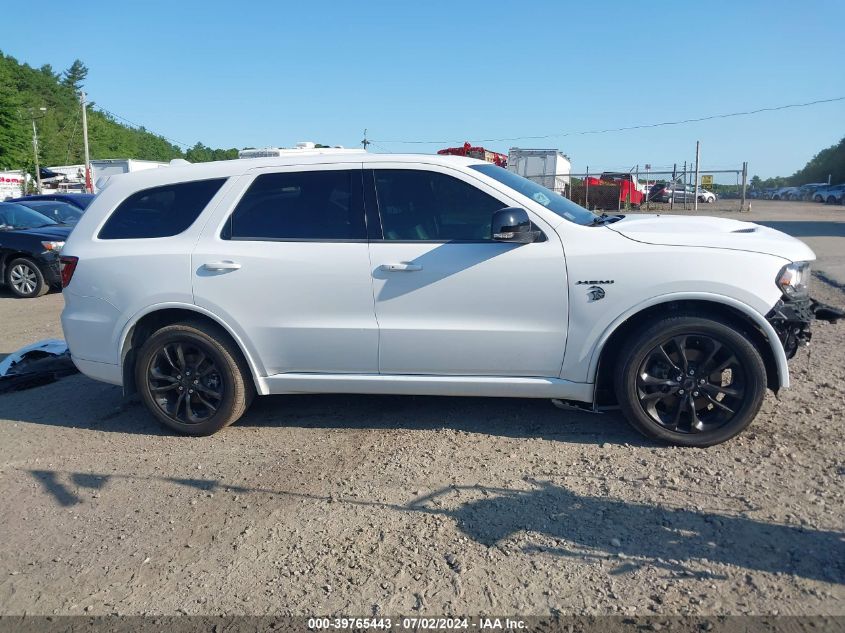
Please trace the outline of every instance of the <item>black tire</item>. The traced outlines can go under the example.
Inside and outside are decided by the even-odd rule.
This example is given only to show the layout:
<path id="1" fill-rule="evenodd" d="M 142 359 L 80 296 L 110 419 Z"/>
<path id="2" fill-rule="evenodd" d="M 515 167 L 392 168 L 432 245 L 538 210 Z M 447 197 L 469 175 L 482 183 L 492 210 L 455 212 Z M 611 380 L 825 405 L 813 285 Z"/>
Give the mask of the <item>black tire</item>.
<path id="1" fill-rule="evenodd" d="M 721 443 L 737 435 L 749 425 L 760 409 L 766 392 L 766 371 L 761 355 L 750 339 L 732 326 L 712 319 L 685 315 L 677 315 L 659 320 L 636 331 L 620 351 L 619 362 L 615 370 L 615 392 L 622 411 L 632 426 L 648 437 L 683 446 L 706 447 Z"/>
<path id="2" fill-rule="evenodd" d="M 210 435 L 238 420 L 249 407 L 255 392 L 250 373 L 240 351 L 222 329 L 202 323 L 182 322 L 161 328 L 143 344 L 138 354 L 134 370 L 137 389 L 144 403 L 154 416 L 167 427 L 181 433 L 192 435 Z"/>
<path id="3" fill-rule="evenodd" d="M 38 265 L 31 258 L 15 258 L 6 266 L 5 277 L 5 282 L 13 294 L 20 298 L 34 298 L 42 296 L 50 290 Z"/>

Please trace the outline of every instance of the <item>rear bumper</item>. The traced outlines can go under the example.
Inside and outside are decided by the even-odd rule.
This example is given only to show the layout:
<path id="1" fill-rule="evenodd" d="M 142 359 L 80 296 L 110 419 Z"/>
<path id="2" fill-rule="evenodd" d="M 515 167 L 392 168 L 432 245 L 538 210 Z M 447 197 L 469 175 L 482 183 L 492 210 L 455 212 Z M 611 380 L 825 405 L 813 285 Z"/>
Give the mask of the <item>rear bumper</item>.
<path id="1" fill-rule="evenodd" d="M 122 385 L 122 371 L 120 365 L 84 360 L 72 355 L 72 361 L 79 371 L 92 379 L 120 386 Z"/>

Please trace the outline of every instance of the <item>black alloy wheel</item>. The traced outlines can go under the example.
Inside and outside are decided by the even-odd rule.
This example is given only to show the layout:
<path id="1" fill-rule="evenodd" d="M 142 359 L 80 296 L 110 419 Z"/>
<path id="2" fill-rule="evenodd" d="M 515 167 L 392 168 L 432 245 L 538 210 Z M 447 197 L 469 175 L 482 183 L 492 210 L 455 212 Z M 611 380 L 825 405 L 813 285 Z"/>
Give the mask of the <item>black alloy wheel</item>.
<path id="1" fill-rule="evenodd" d="M 733 350 L 725 343 L 713 337 L 700 334 L 683 334 L 662 342 L 650 350 L 640 365 L 637 377 L 639 403 L 645 413 L 653 420 L 668 430 L 681 433 L 698 433 L 715 430 L 730 422 L 741 407 L 745 394 L 745 371 Z"/>
<path id="2" fill-rule="evenodd" d="M 207 351 L 202 349 L 200 345 L 191 341 L 175 341 L 162 346 L 153 357 L 147 372 L 148 389 L 153 395 L 155 402 L 166 416 L 181 424 L 198 424 L 206 421 L 216 413 L 220 407 L 224 396 L 224 384 L 219 370 Z"/>
<path id="3" fill-rule="evenodd" d="M 646 436 L 678 445 L 704 447 L 723 442 L 738 434 L 751 423 L 762 405 L 767 385 L 766 368 L 761 355 L 750 336 L 743 331 L 741 324 L 723 321 L 716 315 L 703 317 L 686 314 L 676 314 L 645 324 L 633 332 L 619 351 L 614 382 L 616 396 L 623 414 L 634 427 Z"/>
<path id="4" fill-rule="evenodd" d="M 162 327 L 146 340 L 140 348 L 134 362 L 135 384 L 144 403 L 152 414 L 166 426 L 181 433 L 196 435 L 210 435 L 238 420 L 249 406 L 256 392 L 249 368 L 241 351 L 230 336 L 221 328 L 206 322 L 186 321 Z"/>

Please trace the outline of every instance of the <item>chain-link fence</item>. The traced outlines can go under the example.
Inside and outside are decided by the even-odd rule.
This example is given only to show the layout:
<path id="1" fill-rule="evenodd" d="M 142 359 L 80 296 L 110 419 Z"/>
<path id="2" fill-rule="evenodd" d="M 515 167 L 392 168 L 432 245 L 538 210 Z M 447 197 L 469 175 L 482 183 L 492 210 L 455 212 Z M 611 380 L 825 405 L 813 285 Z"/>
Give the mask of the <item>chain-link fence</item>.
<path id="1" fill-rule="evenodd" d="M 550 188 L 580 205 L 595 211 L 613 211 L 622 212 L 634 210 L 671 212 L 702 210 L 730 210 L 739 211 L 747 207 L 748 192 L 747 185 L 747 164 L 743 164 L 742 168 L 723 170 L 700 170 L 698 176 L 698 186 L 695 185 L 695 173 L 690 168 L 667 171 L 642 171 L 638 170 L 570 173 L 525 174 L 528 178 Z"/>

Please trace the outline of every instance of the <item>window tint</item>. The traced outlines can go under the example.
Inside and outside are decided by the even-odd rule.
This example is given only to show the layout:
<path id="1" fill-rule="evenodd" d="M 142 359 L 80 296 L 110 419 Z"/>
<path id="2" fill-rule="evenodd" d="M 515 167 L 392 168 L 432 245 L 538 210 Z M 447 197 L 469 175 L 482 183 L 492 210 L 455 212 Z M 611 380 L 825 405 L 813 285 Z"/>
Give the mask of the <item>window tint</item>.
<path id="1" fill-rule="evenodd" d="M 337 239 L 367 239 L 361 195 L 361 170 L 322 170 L 307 172 L 293 172 L 266 174 L 257 177 L 236 207 L 222 235 L 223 239 L 279 240 L 292 239 L 326 240 Z"/>
<path id="2" fill-rule="evenodd" d="M 376 170 L 375 183 L 385 240 L 436 240 L 440 241 L 461 240 L 490 240 L 492 214 L 506 205 L 473 186 L 453 177 L 436 172 L 417 170 Z"/>
<path id="3" fill-rule="evenodd" d="M 129 239 L 166 237 L 176 235 L 187 229 L 197 218 L 222 185 L 225 179 L 213 179 L 161 186 L 140 191 L 130 196 L 119 205 L 109 218 L 99 233 L 99 239 Z"/>

